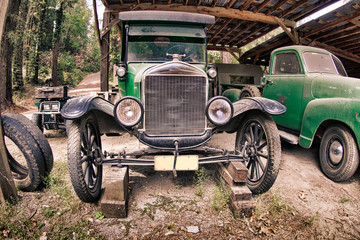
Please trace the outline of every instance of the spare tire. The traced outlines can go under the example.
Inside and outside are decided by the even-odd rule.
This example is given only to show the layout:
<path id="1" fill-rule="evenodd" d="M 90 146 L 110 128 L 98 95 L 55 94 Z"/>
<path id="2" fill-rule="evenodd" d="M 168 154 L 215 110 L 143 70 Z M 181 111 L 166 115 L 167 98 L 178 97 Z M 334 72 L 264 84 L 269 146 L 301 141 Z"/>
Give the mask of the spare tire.
<path id="1" fill-rule="evenodd" d="M 4 139 L 10 167 L 12 172 L 15 184 L 20 189 L 26 191 L 35 191 L 41 183 L 45 172 L 45 166 L 43 156 L 38 144 L 33 136 L 21 122 L 11 116 L 13 114 L 6 114 L 2 116 Z M 24 162 L 20 160 L 24 158 Z"/>
<path id="2" fill-rule="evenodd" d="M 261 93 L 259 89 L 255 86 L 247 86 L 243 88 L 241 92 L 239 100 L 240 99 L 241 99 L 249 97 L 261 97 Z"/>
<path id="3" fill-rule="evenodd" d="M 53 154 L 50 146 L 47 140 L 39 128 L 35 126 L 33 122 L 22 114 L 7 113 L 6 115 L 20 122 L 30 133 L 34 138 L 38 145 L 42 153 L 45 165 L 45 173 L 46 175 L 50 174 L 51 171 L 53 167 Z M 41 115 L 37 115 L 40 116 L 41 118 Z"/>

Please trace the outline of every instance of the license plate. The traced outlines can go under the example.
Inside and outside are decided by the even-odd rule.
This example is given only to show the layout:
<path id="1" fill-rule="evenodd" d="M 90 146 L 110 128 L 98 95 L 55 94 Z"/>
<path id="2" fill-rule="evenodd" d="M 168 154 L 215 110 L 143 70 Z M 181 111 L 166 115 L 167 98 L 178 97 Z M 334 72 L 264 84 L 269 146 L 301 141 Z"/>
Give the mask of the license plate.
<path id="1" fill-rule="evenodd" d="M 179 155 L 181 156 L 177 156 L 176 167 L 175 165 L 175 170 L 180 171 L 191 171 L 198 170 L 198 158 L 200 158 L 196 155 Z M 154 167 L 156 172 L 157 171 L 172 171 L 174 167 L 174 156 L 155 156 L 154 160 L 155 164 Z"/>

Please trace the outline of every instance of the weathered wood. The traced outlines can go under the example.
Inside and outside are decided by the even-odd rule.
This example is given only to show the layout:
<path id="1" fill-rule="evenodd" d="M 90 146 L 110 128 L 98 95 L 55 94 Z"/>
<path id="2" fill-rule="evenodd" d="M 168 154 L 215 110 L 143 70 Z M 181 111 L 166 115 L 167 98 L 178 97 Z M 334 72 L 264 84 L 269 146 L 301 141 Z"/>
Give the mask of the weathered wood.
<path id="1" fill-rule="evenodd" d="M 146 10 L 161 10 L 190 12 L 207 14 L 220 17 L 238 19 L 249 21 L 261 22 L 275 25 L 277 24 L 274 20 L 272 16 L 268 16 L 264 14 L 260 13 L 256 13 L 249 11 L 230 8 L 218 7 L 197 6 L 181 5 L 174 5 L 150 4 L 140 3 L 137 9 Z M 109 6 L 108 10 L 110 11 L 117 12 L 126 9 L 125 3 L 124 5 L 117 5 Z M 296 22 L 285 19 L 282 19 L 284 23 L 287 27 L 296 27 Z"/>
<path id="2" fill-rule="evenodd" d="M 10 169 L 6 152 L 3 135 L 1 117 L 1 113 L 0 115 L 0 202 L 5 205 L 6 201 L 11 202 L 16 200 L 17 198 L 17 193 L 13 178 Z M 1 108 L 0 111 L 1 112 Z"/>
<path id="3" fill-rule="evenodd" d="M 100 85 L 100 90 L 104 92 L 109 90 L 108 89 L 109 71 L 109 60 L 110 40 L 110 34 L 108 31 L 103 37 L 101 41 L 101 53 L 100 74 L 100 80 L 101 78 Z M 110 22 L 111 13 L 105 11 L 103 16 L 103 28 L 105 28 Z"/>
<path id="4" fill-rule="evenodd" d="M 248 170 L 244 165 L 243 163 L 239 162 L 232 162 L 228 165 L 227 169 L 229 173 L 233 179 L 234 182 L 239 183 L 246 183 L 247 181 Z"/>
<path id="5" fill-rule="evenodd" d="M 274 16 L 274 20 L 278 22 L 279 25 L 283 30 L 289 37 L 293 42 L 294 44 L 298 44 L 299 43 L 299 39 L 297 38 L 296 37 L 291 31 L 291 30 L 288 29 L 279 18 L 275 17 Z"/>
<path id="6" fill-rule="evenodd" d="M 108 173 L 108 177 L 104 179 L 104 190 L 103 190 L 100 202 L 101 202 L 101 210 L 105 217 L 110 218 L 125 218 L 127 215 L 128 193 L 129 171 L 128 167 L 121 168 L 112 168 L 110 172 Z"/>

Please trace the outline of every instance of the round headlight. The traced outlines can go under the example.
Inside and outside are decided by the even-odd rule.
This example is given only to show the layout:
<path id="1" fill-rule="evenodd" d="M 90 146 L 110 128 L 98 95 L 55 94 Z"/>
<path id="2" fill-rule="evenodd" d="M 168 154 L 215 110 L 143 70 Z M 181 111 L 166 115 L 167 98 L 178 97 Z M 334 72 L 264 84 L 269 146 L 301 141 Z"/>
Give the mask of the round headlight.
<path id="1" fill-rule="evenodd" d="M 207 72 L 208 76 L 211 78 L 215 78 L 217 76 L 217 72 L 215 68 L 210 68 Z"/>
<path id="2" fill-rule="evenodd" d="M 218 126 L 224 125 L 230 121 L 233 115 L 233 106 L 231 102 L 226 98 L 221 96 L 217 97 L 215 97 L 210 100 L 207 106 L 206 112 L 207 116 L 211 123 Z"/>
<path id="3" fill-rule="evenodd" d="M 124 97 L 119 100 L 115 105 L 114 111 L 114 115 L 117 121 L 122 125 L 126 127 L 130 127 L 134 126 L 140 122 L 143 116 L 143 111 L 144 113 L 143 107 L 139 100 L 133 97 Z"/>
<path id="4" fill-rule="evenodd" d="M 116 72 L 117 76 L 122 77 L 124 77 L 126 73 L 126 71 L 125 67 L 121 66 L 117 68 Z"/>

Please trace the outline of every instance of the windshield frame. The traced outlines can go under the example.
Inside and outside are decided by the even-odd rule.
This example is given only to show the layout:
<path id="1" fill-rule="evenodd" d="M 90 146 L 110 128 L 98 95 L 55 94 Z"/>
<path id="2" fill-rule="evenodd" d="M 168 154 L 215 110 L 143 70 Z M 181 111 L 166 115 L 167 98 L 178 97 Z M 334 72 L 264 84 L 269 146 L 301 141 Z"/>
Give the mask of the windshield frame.
<path id="1" fill-rule="evenodd" d="M 310 73 L 316 73 L 329 74 L 338 75 L 342 76 L 343 75 L 339 74 L 338 70 L 331 54 L 327 52 L 320 52 L 316 51 L 306 50 L 307 51 L 303 51 L 302 54 L 304 62 L 305 67 L 307 72 Z M 316 71 L 311 69 L 311 65 L 309 68 L 309 59 L 307 56 L 308 53 L 319 54 L 326 56 L 328 56 L 329 59 L 328 63 L 330 64 L 330 63 L 332 64 L 328 67 L 332 66 L 333 70 L 332 68 L 333 71 L 328 71 L 316 69 Z"/>

